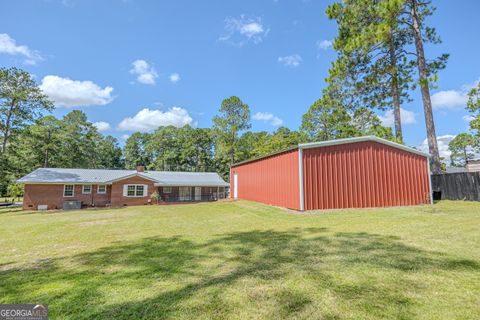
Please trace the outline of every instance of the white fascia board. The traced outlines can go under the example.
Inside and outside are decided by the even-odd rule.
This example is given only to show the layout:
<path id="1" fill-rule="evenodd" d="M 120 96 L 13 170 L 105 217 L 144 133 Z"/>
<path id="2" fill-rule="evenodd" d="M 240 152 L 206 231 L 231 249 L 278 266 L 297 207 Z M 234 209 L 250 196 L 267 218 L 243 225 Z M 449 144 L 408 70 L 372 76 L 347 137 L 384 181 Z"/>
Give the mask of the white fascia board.
<path id="1" fill-rule="evenodd" d="M 111 185 L 111 183 L 109 182 L 73 182 L 65 181 L 61 182 L 41 181 L 22 181 L 16 180 L 17 183 L 22 184 L 33 184 L 52 185 L 62 185 L 66 184 L 71 185 Z"/>
<path id="2" fill-rule="evenodd" d="M 318 142 L 299 144 L 299 148 L 304 149 L 314 148 L 345 144 L 352 143 L 360 142 L 369 141 L 377 142 L 383 144 L 412 153 L 429 158 L 430 154 L 426 153 L 410 147 L 397 143 L 384 139 L 374 136 L 361 136 L 363 137 L 358 137 L 342 139 L 326 141 Z"/>
<path id="3" fill-rule="evenodd" d="M 140 177 L 150 181 L 157 182 L 158 182 L 158 180 L 151 178 L 145 175 L 143 175 L 139 173 L 134 173 L 123 177 L 108 181 L 109 182 L 103 183 L 106 184 L 111 184 L 111 183 L 123 180 L 134 177 Z"/>

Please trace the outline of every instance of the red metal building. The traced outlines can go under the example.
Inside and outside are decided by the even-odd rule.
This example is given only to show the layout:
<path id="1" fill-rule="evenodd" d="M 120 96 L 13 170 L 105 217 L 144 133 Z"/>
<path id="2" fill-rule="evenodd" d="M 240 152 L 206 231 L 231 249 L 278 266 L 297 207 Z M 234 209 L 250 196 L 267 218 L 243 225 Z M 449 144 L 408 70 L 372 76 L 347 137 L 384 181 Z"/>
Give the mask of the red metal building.
<path id="1" fill-rule="evenodd" d="M 429 163 L 429 155 L 412 148 L 373 136 L 361 137 L 303 144 L 271 155 L 245 161 L 232 165 L 230 175 L 231 197 L 249 200 L 300 210 L 377 207 L 412 205 L 431 203 L 431 189 Z"/>

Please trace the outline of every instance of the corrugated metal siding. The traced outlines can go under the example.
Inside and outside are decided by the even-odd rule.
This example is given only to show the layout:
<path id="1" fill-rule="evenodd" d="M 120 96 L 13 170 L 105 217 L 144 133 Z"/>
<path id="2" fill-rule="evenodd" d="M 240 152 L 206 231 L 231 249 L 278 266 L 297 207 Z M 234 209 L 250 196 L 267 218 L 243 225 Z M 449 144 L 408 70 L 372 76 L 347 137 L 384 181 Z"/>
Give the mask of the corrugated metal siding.
<path id="1" fill-rule="evenodd" d="M 381 207 L 388 206 L 413 205 L 429 203 L 429 187 L 428 158 L 375 142 L 360 142 L 327 147 L 304 149 L 303 154 L 305 202 L 305 210 L 341 208 Z"/>
<path id="2" fill-rule="evenodd" d="M 234 194 L 234 174 L 238 174 L 238 198 L 260 202 L 272 205 L 280 206 L 300 210 L 299 189 L 299 169 L 298 148 L 258 160 L 238 165 L 231 168 L 231 179 L 230 177 L 231 189 L 230 194 L 232 198 Z"/>

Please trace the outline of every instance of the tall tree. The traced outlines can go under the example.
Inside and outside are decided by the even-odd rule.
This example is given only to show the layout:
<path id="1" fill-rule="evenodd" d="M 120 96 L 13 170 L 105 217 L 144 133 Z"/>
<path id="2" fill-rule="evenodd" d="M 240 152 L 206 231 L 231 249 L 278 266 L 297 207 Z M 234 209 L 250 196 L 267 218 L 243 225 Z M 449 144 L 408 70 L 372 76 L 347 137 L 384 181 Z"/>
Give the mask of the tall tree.
<path id="1" fill-rule="evenodd" d="M 230 160 L 230 164 L 233 164 L 236 160 L 236 147 L 238 140 L 238 136 L 241 131 L 249 129 L 251 125 L 250 122 L 250 110 L 248 105 L 244 103 L 238 96 L 233 96 L 224 100 L 223 99 L 218 115 L 213 118 L 214 128 L 217 139 L 216 151 L 217 155 L 225 156 Z"/>
<path id="2" fill-rule="evenodd" d="M 416 50 L 416 56 L 419 78 L 419 83 L 422 96 L 427 133 L 427 137 L 431 159 L 431 169 L 434 174 L 439 173 L 442 171 L 435 129 L 431 99 L 430 92 L 430 82 L 436 78 L 435 74 L 436 70 L 443 68 L 449 56 L 444 54 L 436 61 L 429 63 L 426 58 L 424 48 L 424 42 L 440 43 L 440 40 L 436 33 L 435 29 L 425 25 L 425 19 L 432 14 L 435 9 L 429 0 L 403 0 L 405 9 L 400 17 L 400 22 L 408 26 L 413 37 Z"/>
<path id="3" fill-rule="evenodd" d="M 381 121 L 379 117 L 374 112 L 369 109 L 365 107 L 361 107 L 354 112 L 352 116 L 352 124 L 356 131 L 356 135 L 361 136 L 368 135 L 372 135 L 389 140 L 395 140 L 391 128 L 383 126 Z"/>
<path id="4" fill-rule="evenodd" d="M 95 168 L 120 169 L 124 167 L 124 162 L 122 156 L 122 149 L 119 147 L 117 139 L 109 135 L 108 136 L 102 137 L 100 139 L 97 143 L 96 149 L 95 149 L 97 161 L 95 164 Z"/>
<path id="5" fill-rule="evenodd" d="M 401 8 L 401 3 L 397 2 L 386 5 L 388 1 L 380 0 L 344 0 L 340 2 L 336 2 L 328 7 L 326 11 L 327 15 L 330 19 L 335 19 L 339 27 L 339 33 L 334 42 L 334 47 L 339 53 L 339 57 L 330 70 L 327 81 L 331 87 L 337 85 L 337 92 L 341 93 L 338 98 L 342 98 L 348 109 L 354 110 L 359 107 L 377 108 L 383 110 L 393 107 L 395 130 L 397 141 L 402 142 L 403 138 L 401 123 L 401 102 L 410 101 L 408 91 L 413 81 L 412 74 L 413 66 L 404 47 L 411 41 L 396 20 Z"/>
<path id="6" fill-rule="evenodd" d="M 33 121 L 40 116 L 43 111 L 49 111 L 54 108 L 53 104 L 37 85 L 28 72 L 15 68 L 0 68 L 0 119 L 1 147 L 0 151 L 5 154 L 10 137 L 21 129 L 27 124 Z"/>
<path id="7" fill-rule="evenodd" d="M 98 160 L 96 152 L 96 146 L 100 136 L 97 130 L 82 111 L 78 110 L 73 110 L 64 116 L 62 120 L 61 127 L 62 132 L 61 137 L 62 158 L 61 161 L 64 167 L 79 168 L 94 168 Z"/>
<path id="8" fill-rule="evenodd" d="M 61 137 L 62 133 L 62 121 L 50 115 L 39 119 L 34 123 L 28 126 L 23 130 L 17 136 L 13 138 L 12 143 L 16 147 L 10 151 L 11 156 L 10 159 L 15 162 L 15 167 L 28 167 L 27 171 L 39 167 L 53 167 L 63 166 L 60 160 L 62 151 L 61 152 L 62 141 Z"/>
<path id="9" fill-rule="evenodd" d="M 345 138 L 354 135 L 355 131 L 351 123 L 351 118 L 346 109 L 328 96 L 328 93 L 316 101 L 302 117 L 301 131 L 304 133 L 309 141 L 323 141 L 340 138 Z"/>
<path id="10" fill-rule="evenodd" d="M 270 138 L 270 134 L 265 131 L 256 132 L 248 131 L 242 134 L 239 139 L 237 143 L 236 158 L 238 162 L 261 156 L 265 152 L 259 148 L 267 145 Z"/>
<path id="11" fill-rule="evenodd" d="M 125 145 L 124 149 L 124 153 L 125 165 L 126 169 L 134 169 L 138 165 L 149 166 L 152 160 L 152 158 L 146 149 L 150 136 L 150 134 L 146 133 L 135 132 L 127 139 Z"/>
<path id="12" fill-rule="evenodd" d="M 467 110 L 471 113 L 473 118 L 470 122 L 470 128 L 475 131 L 475 133 L 478 139 L 480 136 L 480 80 L 477 85 L 469 91 L 468 95 L 467 106 Z"/>
<path id="13" fill-rule="evenodd" d="M 452 165 L 457 166 L 461 166 L 465 165 L 468 161 L 474 157 L 473 149 L 476 143 L 474 137 L 467 133 L 462 133 L 457 135 L 454 139 L 450 141 L 448 147 L 451 152 L 451 159 Z"/>

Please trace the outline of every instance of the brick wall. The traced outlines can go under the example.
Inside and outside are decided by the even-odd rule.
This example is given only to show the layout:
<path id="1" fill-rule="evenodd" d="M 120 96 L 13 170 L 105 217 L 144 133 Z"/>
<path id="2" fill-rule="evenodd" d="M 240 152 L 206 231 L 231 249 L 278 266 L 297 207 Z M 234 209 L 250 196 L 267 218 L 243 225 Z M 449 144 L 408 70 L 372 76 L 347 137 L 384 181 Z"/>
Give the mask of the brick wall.
<path id="1" fill-rule="evenodd" d="M 62 184 L 26 184 L 25 188 L 23 205 L 23 209 L 28 210 L 36 210 L 39 205 L 48 205 L 48 209 L 62 209 L 64 201 L 82 201 L 83 205 L 87 205 L 89 206 L 93 203 L 98 207 L 103 207 L 110 203 L 110 199 L 111 187 L 107 185 L 107 194 L 97 194 L 97 185 L 92 185 L 92 194 L 82 194 L 82 185 L 74 185 L 74 197 L 63 197 L 64 185 Z"/>
<path id="2" fill-rule="evenodd" d="M 149 203 L 150 197 L 153 192 L 155 192 L 156 188 L 153 181 L 139 177 L 133 177 L 131 178 L 125 179 L 112 183 L 111 202 L 111 207 L 118 207 L 140 205 L 145 205 Z M 147 193 L 146 197 L 123 197 L 123 186 L 128 184 L 142 184 L 148 186 Z"/>

